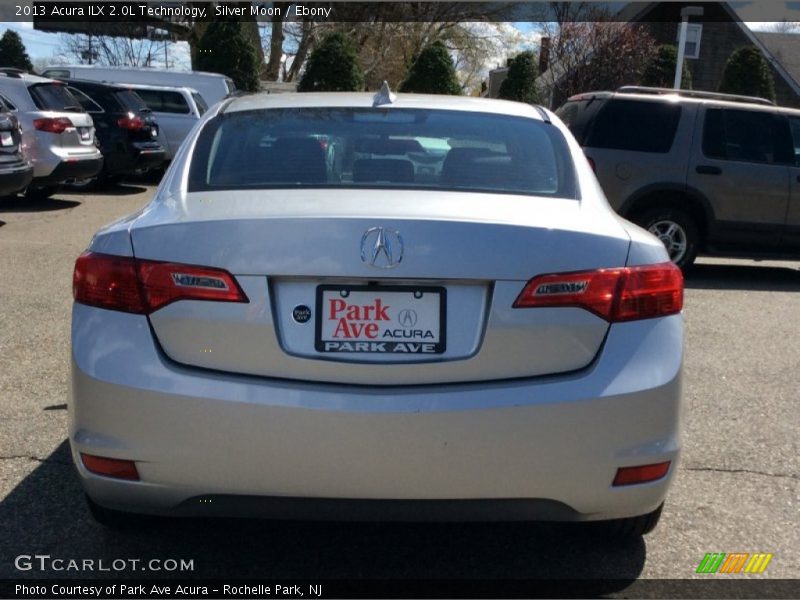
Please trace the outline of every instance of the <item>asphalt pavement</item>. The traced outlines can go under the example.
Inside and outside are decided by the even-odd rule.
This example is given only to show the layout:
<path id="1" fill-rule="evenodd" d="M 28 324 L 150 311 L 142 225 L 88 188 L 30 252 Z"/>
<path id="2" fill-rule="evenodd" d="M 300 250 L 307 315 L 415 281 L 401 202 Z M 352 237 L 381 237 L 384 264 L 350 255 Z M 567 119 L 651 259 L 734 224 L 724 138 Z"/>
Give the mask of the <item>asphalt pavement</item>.
<path id="1" fill-rule="evenodd" d="M 596 539 L 579 526 L 515 524 L 378 524 L 224 521 L 161 522 L 150 528 L 122 532 L 107 530 L 90 520 L 66 444 L 69 374 L 69 341 L 72 267 L 99 226 L 141 208 L 153 196 L 153 185 L 126 184 L 106 191 L 82 194 L 60 193 L 51 200 L 34 204 L 22 198 L 0 201 L 0 487 L 0 578 L 82 576 L 77 573 L 17 569 L 16 556 L 37 554 L 68 559 L 192 559 L 192 572 L 148 572 L 147 576 L 413 579 L 443 578 L 512 579 L 555 577 L 623 580 L 692 578 L 706 552 L 763 552 L 775 555 L 764 573 L 747 578 L 795 579 L 800 573 L 800 448 L 800 263 L 702 259 L 687 280 L 685 307 L 686 328 L 684 446 L 682 463 L 658 530 L 640 540 L 622 545 Z"/>

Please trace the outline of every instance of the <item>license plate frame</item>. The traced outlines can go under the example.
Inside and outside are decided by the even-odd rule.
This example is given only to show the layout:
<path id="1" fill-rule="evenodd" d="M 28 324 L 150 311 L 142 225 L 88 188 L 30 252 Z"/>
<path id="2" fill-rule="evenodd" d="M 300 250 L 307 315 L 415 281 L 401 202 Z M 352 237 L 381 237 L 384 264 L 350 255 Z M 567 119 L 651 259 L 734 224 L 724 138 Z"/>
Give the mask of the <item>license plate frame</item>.
<path id="1" fill-rule="evenodd" d="M 433 285 L 393 285 L 323 284 L 316 287 L 314 344 L 316 351 L 329 356 L 340 354 L 360 354 L 402 356 L 440 356 L 446 352 L 447 329 L 447 291 L 445 287 Z M 438 340 L 425 337 L 413 337 L 409 338 L 397 336 L 383 337 L 387 330 L 382 328 L 380 337 L 372 339 L 354 338 L 337 340 L 323 339 L 323 317 L 325 313 L 325 299 L 333 297 L 332 292 L 336 292 L 336 297 L 347 298 L 356 295 L 352 300 L 356 302 L 362 297 L 385 300 L 392 298 L 393 303 L 403 295 L 411 295 L 413 299 L 405 298 L 403 305 L 406 309 L 416 301 L 425 299 L 429 303 L 431 298 L 438 298 L 438 336 Z M 401 326 L 396 320 L 403 309 L 399 309 L 396 316 L 388 315 L 398 324 L 391 331 L 413 332 L 419 315 L 414 320 L 414 325 Z M 415 331 L 424 333 L 431 330 L 423 326 Z M 431 317 L 428 313 L 422 321 L 430 321 Z M 340 343 L 336 348 L 331 348 L 330 343 Z M 387 304 L 386 309 L 390 309 L 393 304 Z M 348 296 L 341 296 L 342 292 L 346 292 Z M 360 319 L 356 324 L 363 323 Z M 421 294 L 418 298 L 415 294 Z"/>

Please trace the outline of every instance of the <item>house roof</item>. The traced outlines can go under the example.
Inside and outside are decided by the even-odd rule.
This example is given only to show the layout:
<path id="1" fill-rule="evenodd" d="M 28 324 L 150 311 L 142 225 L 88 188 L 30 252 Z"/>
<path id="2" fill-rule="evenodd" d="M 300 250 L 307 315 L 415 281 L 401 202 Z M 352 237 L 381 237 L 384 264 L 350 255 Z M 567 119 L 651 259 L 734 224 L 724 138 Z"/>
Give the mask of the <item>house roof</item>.
<path id="1" fill-rule="evenodd" d="M 796 84 L 800 84 L 800 34 L 771 32 L 753 32 L 758 39 L 783 67 L 789 76 L 791 76 Z"/>

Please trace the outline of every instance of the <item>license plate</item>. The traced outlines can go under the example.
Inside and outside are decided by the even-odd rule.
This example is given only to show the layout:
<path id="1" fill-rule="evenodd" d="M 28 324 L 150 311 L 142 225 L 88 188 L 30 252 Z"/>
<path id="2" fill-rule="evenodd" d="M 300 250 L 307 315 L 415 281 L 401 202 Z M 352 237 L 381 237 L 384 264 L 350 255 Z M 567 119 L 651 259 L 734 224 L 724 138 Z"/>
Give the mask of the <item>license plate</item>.
<path id="1" fill-rule="evenodd" d="M 410 354 L 440 354 L 446 351 L 446 289 L 442 287 L 388 286 L 347 286 L 325 285 L 317 287 L 315 347 L 318 352 L 329 353 Z"/>
<path id="2" fill-rule="evenodd" d="M 0 145 L 4 147 L 13 146 L 14 144 L 13 136 L 11 132 L 4 131 L 0 133 Z"/>
<path id="3" fill-rule="evenodd" d="M 78 129 L 80 137 L 81 140 L 86 141 L 90 139 L 90 129 L 85 127 L 79 127 Z"/>

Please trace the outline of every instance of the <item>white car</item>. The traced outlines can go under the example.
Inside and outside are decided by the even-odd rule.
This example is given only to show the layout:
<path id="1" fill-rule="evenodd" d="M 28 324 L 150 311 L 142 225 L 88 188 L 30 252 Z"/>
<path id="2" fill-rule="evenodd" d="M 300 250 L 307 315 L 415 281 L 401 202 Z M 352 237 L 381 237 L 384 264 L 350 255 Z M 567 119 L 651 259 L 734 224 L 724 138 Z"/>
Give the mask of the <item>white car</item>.
<path id="1" fill-rule="evenodd" d="M 132 513 L 167 515 L 258 515 L 281 518 L 607 521 L 609 533 L 640 536 L 656 525 L 680 452 L 683 279 L 657 238 L 614 215 L 579 147 L 559 119 L 546 109 L 505 101 L 458 97 L 392 94 L 338 93 L 246 96 L 214 106 L 182 147 L 148 207 L 99 231 L 74 268 L 70 447 L 94 515 L 104 523 L 121 523 Z M 418 154 L 418 139 L 443 141 L 438 180 L 400 155 L 403 144 Z"/>

